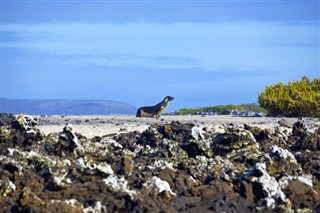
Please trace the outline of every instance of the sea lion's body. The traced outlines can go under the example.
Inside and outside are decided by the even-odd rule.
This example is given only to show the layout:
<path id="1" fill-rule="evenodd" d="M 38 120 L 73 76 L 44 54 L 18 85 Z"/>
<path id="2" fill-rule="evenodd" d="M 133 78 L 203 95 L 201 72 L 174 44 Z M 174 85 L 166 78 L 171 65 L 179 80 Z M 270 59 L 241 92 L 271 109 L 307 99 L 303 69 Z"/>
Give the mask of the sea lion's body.
<path id="1" fill-rule="evenodd" d="M 174 98 L 170 96 L 168 96 L 164 98 L 163 101 L 154 106 L 147 106 L 139 108 L 137 112 L 136 117 L 154 117 L 159 118 L 162 113 L 166 110 L 169 104 Z"/>

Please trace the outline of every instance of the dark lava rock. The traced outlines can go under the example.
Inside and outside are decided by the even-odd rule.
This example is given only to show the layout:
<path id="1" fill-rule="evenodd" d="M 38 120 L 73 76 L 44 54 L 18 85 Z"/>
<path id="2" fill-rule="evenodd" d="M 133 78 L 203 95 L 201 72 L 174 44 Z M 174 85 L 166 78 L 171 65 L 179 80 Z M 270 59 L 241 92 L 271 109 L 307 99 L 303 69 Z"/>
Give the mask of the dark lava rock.
<path id="1" fill-rule="evenodd" d="M 143 132 L 137 142 L 137 144 L 149 145 L 149 146 L 153 147 L 157 147 L 161 141 L 162 137 L 158 131 L 157 130 L 156 126 L 150 126 L 149 129 Z"/>
<path id="2" fill-rule="evenodd" d="M 93 138 L 89 139 L 73 131 L 72 126 L 68 124 L 58 133 L 43 135 L 36 127 L 37 121 L 30 116 L 21 115 L 16 118 L 9 115 L 3 115 L 3 124 L 0 129 L 0 209 L 4 212 L 175 212 L 317 212 L 320 208 L 320 168 L 319 131 L 309 132 L 303 122 L 298 122 L 291 127 L 282 126 L 269 130 L 245 125 L 244 129 L 230 124 L 223 133 L 213 133 L 200 128 L 192 123 L 181 123 L 176 121 L 164 124 L 156 123 L 143 132 L 130 132 Z"/>
<path id="3" fill-rule="evenodd" d="M 296 146 L 295 148 L 303 150 L 320 151 L 320 134 L 309 134 L 305 136 L 304 136 L 297 141 Z"/>
<path id="4" fill-rule="evenodd" d="M 13 114 L 7 113 L 0 113 L 0 126 L 11 126 L 11 125 L 15 120 L 15 118 Z"/>
<path id="5" fill-rule="evenodd" d="M 8 148 L 16 147 L 20 147 L 24 150 L 30 150 L 33 145 L 44 138 L 44 135 L 40 131 L 40 130 L 35 127 L 37 121 L 30 116 L 26 115 L 20 115 L 12 121 L 12 115 L 8 114 L 4 116 L 7 124 L 11 123 L 11 125 L 1 126 L 0 131 L 0 153 L 5 154 Z"/>
<path id="6" fill-rule="evenodd" d="M 84 148 L 82 146 L 79 142 L 78 137 L 72 130 L 72 126 L 71 124 L 67 124 L 63 129 L 63 131 L 64 132 L 60 133 L 58 141 L 54 146 L 54 153 L 58 155 L 65 155 L 66 153 L 73 154 L 74 154 L 74 152 L 77 148 L 80 152 L 84 152 Z"/>
<path id="7" fill-rule="evenodd" d="M 166 124 L 162 126 L 159 127 L 159 131 L 163 136 L 164 137 L 170 140 L 173 140 L 179 142 L 183 142 L 188 140 L 193 137 L 191 135 L 191 130 L 194 125 L 195 124 L 189 123 L 184 124 L 177 121 L 174 121 L 170 124 Z"/>
<path id="8" fill-rule="evenodd" d="M 296 156 L 297 161 L 301 166 L 303 171 L 308 174 L 312 174 L 315 177 L 320 181 L 320 151 L 316 151 L 314 152 L 299 152 L 295 153 L 295 158 Z"/>
<path id="9" fill-rule="evenodd" d="M 246 147 L 250 149 L 256 149 L 258 145 L 255 140 L 255 139 L 252 134 L 252 133 L 246 130 L 242 130 L 237 128 L 230 128 L 224 133 L 220 134 L 215 137 L 214 142 L 212 147 L 216 155 L 220 155 L 225 156 L 229 153 L 230 153 L 236 150 L 240 150 Z"/>
<path id="10" fill-rule="evenodd" d="M 303 137 L 307 135 L 307 128 L 303 122 L 299 121 L 295 123 L 294 123 L 292 131 L 294 137 L 295 136 Z"/>
<path id="11" fill-rule="evenodd" d="M 299 181 L 299 179 L 295 179 L 295 180 L 290 181 L 283 191 L 292 202 L 292 205 L 300 208 L 311 209 L 316 209 L 316 205 L 320 200 L 320 196 L 318 192 L 314 190 L 313 190 L 311 186 L 306 184 L 303 182 Z"/>
<path id="12" fill-rule="evenodd" d="M 187 143 L 183 144 L 182 143 L 181 148 L 187 152 L 189 158 L 195 158 L 196 156 L 200 156 L 205 154 L 205 152 L 199 147 L 198 143 L 194 142 L 191 142 Z"/>
<path id="13" fill-rule="evenodd" d="M 267 130 L 262 130 L 262 129 L 258 127 L 254 127 L 247 125 L 249 124 L 244 124 L 244 129 L 250 131 L 253 135 L 256 140 L 256 141 L 260 142 L 259 141 L 265 140 L 269 138 L 269 134 Z"/>

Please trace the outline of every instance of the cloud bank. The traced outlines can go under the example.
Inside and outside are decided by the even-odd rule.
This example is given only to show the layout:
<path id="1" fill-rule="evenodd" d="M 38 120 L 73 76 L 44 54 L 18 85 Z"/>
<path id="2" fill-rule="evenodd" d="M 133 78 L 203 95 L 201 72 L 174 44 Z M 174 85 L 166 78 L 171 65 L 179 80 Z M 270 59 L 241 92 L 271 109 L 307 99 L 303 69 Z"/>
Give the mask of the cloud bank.
<path id="1" fill-rule="evenodd" d="M 288 63 L 297 63 L 294 61 L 312 60 L 319 55 L 319 24 L 303 22 L 296 24 L 290 24 L 275 22 L 230 22 L 208 23 L 196 23 L 180 22 L 167 24 L 148 22 L 133 22 L 131 23 L 49 23 L 27 24 L 12 24 L 8 23 L 2 24 L 3 43 L 1 48 L 21 48 L 53 56 L 59 55 L 67 57 L 65 63 L 82 64 L 92 64 L 115 67 L 137 66 L 153 69 L 200 69 L 208 71 L 214 71 L 223 69 L 244 70 L 253 71 L 258 69 L 277 70 L 288 68 Z"/>

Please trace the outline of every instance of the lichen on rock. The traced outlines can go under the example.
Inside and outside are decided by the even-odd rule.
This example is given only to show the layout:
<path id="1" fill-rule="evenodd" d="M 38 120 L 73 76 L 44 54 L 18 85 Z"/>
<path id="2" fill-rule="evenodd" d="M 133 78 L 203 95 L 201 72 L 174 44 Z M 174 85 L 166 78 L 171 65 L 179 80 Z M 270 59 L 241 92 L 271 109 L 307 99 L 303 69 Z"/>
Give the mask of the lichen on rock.
<path id="1" fill-rule="evenodd" d="M 185 123 L 177 121 L 169 123 L 164 122 L 151 124 L 144 132 L 128 132 L 87 138 L 73 130 L 72 125 L 68 124 L 61 128 L 61 132 L 45 135 L 37 128 L 35 119 L 25 115 L 13 116 L 0 114 L 0 209 L 6 212 L 41 212 L 44 208 L 49 212 L 56 212 L 62 209 L 67 212 L 223 212 L 317 212 L 320 208 L 320 167 L 319 132 L 316 127 L 311 131 L 302 121 L 290 126 L 281 125 L 270 129 L 264 129 L 250 125 L 232 125 L 208 127 L 204 128 L 195 123 Z"/>

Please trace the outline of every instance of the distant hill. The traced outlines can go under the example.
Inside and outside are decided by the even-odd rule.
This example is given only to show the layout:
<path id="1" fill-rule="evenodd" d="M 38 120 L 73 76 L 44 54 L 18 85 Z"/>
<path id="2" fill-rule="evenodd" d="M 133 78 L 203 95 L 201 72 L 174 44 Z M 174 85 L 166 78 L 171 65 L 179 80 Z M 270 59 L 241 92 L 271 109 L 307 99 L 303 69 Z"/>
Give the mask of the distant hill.
<path id="1" fill-rule="evenodd" d="M 0 98 L 0 112 L 4 112 L 16 114 L 24 113 L 28 114 L 37 115 L 53 115 L 57 114 L 74 115 L 99 115 L 122 114 L 136 114 L 136 108 L 126 103 L 114 101 L 92 100 L 22 100 L 12 99 Z"/>

